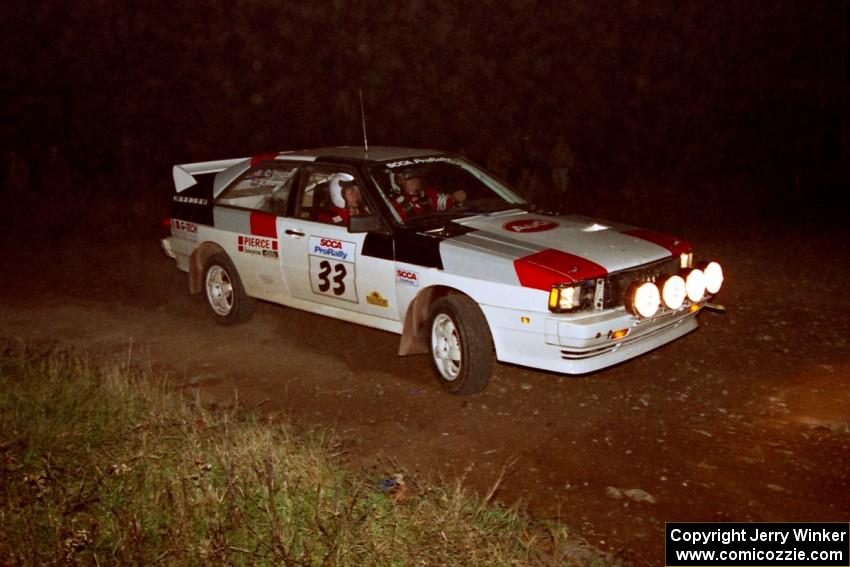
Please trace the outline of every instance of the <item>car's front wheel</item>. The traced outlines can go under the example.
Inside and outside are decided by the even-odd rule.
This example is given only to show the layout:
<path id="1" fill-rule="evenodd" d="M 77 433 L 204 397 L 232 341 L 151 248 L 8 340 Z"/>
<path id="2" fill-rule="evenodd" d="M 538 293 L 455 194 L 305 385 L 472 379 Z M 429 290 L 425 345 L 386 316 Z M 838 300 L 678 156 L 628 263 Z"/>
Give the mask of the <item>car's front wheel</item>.
<path id="1" fill-rule="evenodd" d="M 437 300 L 431 310 L 430 341 L 432 360 L 439 380 L 446 389 L 455 394 L 471 394 L 479 392 L 486 388 L 492 372 L 493 364 L 493 353 L 492 340 L 488 324 L 478 305 L 469 297 L 461 295 L 450 295 Z"/>
<path id="2" fill-rule="evenodd" d="M 206 263 L 204 275 L 206 301 L 214 319 L 218 322 L 225 325 L 232 325 L 246 322 L 252 317 L 254 310 L 254 301 L 246 293 L 238 273 L 227 255 L 222 252 L 211 255 Z"/>

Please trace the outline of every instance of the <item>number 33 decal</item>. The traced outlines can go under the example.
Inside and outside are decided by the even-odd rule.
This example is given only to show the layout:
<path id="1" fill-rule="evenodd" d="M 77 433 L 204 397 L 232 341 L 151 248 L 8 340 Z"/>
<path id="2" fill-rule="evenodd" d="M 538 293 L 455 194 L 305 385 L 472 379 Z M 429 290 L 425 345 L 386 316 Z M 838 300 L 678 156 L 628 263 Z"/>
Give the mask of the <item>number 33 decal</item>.
<path id="1" fill-rule="evenodd" d="M 323 293 L 327 293 L 329 289 L 333 286 L 332 293 L 338 296 L 345 294 L 345 277 L 347 274 L 346 266 L 342 263 L 337 263 L 333 265 L 327 260 L 322 260 L 319 264 L 320 270 L 318 274 L 319 283 L 317 288 Z M 335 273 L 331 277 L 331 272 Z"/>
<path id="2" fill-rule="evenodd" d="M 310 255 L 310 283 L 313 293 L 330 298 L 358 303 L 355 274 L 356 270 L 354 262 L 342 262 Z"/>

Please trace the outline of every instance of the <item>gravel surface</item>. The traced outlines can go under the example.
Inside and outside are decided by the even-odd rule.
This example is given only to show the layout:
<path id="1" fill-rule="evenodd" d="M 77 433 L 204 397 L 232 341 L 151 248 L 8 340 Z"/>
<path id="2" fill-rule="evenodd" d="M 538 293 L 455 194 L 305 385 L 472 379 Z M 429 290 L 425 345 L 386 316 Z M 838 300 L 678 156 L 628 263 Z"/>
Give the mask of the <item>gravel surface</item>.
<path id="1" fill-rule="evenodd" d="M 847 233 L 789 227 L 735 225 L 724 230 L 698 229 L 680 233 L 697 243 L 697 251 L 724 263 L 728 284 L 717 299 L 728 307 L 727 313 L 703 312 L 697 331 L 657 351 L 605 371 L 582 377 L 568 377 L 499 364 L 488 390 L 476 396 L 456 397 L 443 392 L 433 377 L 427 356 L 397 358 L 398 336 L 264 303 L 249 324 L 228 328 L 215 325 L 200 297 L 187 295 L 186 277 L 160 252 L 155 235 L 146 238 L 104 234 L 94 237 L 66 236 L 53 242 L 35 232 L 9 230 L 2 238 L 5 284 L 0 289 L 0 323 L 4 337 L 55 341 L 110 356 L 119 355 L 169 371 L 177 386 L 214 403 L 256 406 L 271 419 L 286 416 L 305 428 L 333 428 L 342 441 L 345 461 L 372 474 L 401 472 L 410 479 L 451 481 L 458 478 L 485 495 L 505 472 L 495 496 L 506 504 L 520 503 L 536 515 L 562 519 L 588 542 L 634 564 L 659 564 L 662 558 L 664 521 L 848 521 L 850 510 L 850 353 L 848 346 L 850 261 Z"/>

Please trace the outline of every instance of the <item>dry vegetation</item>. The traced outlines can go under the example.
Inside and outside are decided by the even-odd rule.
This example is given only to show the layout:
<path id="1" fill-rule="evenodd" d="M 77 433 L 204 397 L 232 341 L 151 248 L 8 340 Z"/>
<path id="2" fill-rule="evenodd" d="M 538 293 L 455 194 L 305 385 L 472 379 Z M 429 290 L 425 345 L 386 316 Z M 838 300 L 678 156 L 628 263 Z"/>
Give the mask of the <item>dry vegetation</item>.
<path id="1" fill-rule="evenodd" d="M 324 432 L 295 434 L 289 425 L 269 422 L 243 410 L 212 410 L 171 391 L 165 378 L 122 362 L 105 367 L 92 365 L 87 358 L 39 345 L 4 344 L 0 371 L 0 564 L 76 563 L 107 564 L 461 565 L 519 565 L 604 564 L 603 560 L 571 539 L 566 526 L 530 520 L 516 511 L 471 495 L 461 486 L 425 486 L 397 477 L 393 480 L 367 479 L 338 465 L 332 436 Z"/>

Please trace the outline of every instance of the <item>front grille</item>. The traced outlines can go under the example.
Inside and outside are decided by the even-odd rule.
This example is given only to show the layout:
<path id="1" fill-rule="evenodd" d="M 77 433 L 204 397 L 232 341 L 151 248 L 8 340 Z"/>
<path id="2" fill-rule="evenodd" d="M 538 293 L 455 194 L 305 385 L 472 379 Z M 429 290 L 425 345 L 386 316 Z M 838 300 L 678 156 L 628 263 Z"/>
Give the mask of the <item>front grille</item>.
<path id="1" fill-rule="evenodd" d="M 674 257 L 646 264 L 633 268 L 610 274 L 605 278 L 601 287 L 603 297 L 600 303 L 597 299 L 596 306 L 607 309 L 625 305 L 626 294 L 631 283 L 637 281 L 651 281 L 656 282 L 663 276 L 674 274 L 679 270 L 679 259 Z"/>

